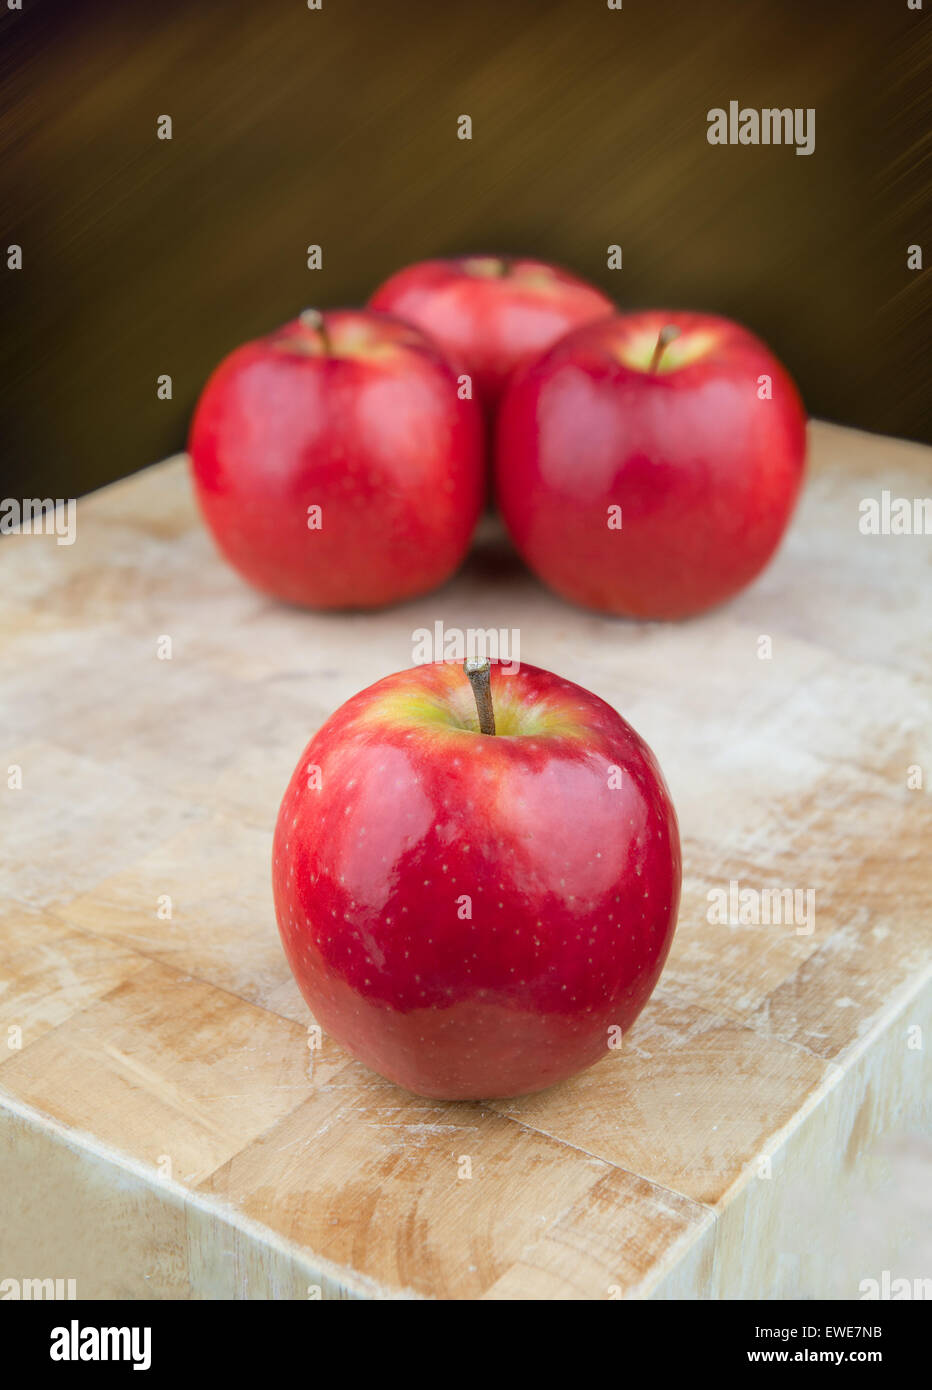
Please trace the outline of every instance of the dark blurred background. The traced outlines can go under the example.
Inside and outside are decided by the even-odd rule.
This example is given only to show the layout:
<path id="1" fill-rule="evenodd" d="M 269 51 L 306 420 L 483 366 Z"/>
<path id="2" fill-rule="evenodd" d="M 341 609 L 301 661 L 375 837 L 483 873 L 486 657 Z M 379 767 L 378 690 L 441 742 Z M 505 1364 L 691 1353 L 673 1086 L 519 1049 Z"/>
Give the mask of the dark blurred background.
<path id="1" fill-rule="evenodd" d="M 527 253 L 564 264 L 601 285 L 622 306 L 706 307 L 740 319 L 764 337 L 795 373 L 812 414 L 884 432 L 929 440 L 932 409 L 927 383 L 928 272 L 907 270 L 907 245 L 928 242 L 930 29 L 932 14 L 896 0 L 628 0 L 615 12 L 603 0 L 325 1 L 318 12 L 301 0 L 25 1 L 21 12 L 2 2 L 2 68 L 0 496 L 78 494 L 178 450 L 204 377 L 223 354 L 307 306 L 361 302 L 398 265 L 428 256 L 483 250 Z M 710 147 L 705 113 L 732 99 L 743 105 L 816 108 L 816 152 L 806 159 L 785 147 Z M 155 381 L 162 372 L 173 377 L 173 400 L 159 401 Z M 471 143 L 456 139 L 457 117 L 466 112 L 474 123 Z M 7 245 L 23 245 L 23 270 L 7 270 Z M 323 270 L 307 270 L 306 246 L 323 247 Z M 173 140 L 156 139 L 157 117 L 172 116 Z M 621 272 L 605 265 L 612 242 L 624 248 Z"/>

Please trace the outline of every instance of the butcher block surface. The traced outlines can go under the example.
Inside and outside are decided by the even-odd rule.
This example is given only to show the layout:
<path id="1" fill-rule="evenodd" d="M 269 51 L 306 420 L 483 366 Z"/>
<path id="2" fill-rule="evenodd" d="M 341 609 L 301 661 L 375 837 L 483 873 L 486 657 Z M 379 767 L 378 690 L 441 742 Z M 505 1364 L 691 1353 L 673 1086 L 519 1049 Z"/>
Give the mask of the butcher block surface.
<path id="1" fill-rule="evenodd" d="M 78 1297 L 438 1298 L 857 1297 L 857 1280 L 880 1270 L 852 1268 L 843 1251 L 845 1182 L 871 1165 L 879 1137 L 915 1124 L 929 1034 L 930 657 L 929 536 L 861 534 L 860 500 L 932 495 L 932 449 L 814 423 L 806 494 L 779 557 L 757 583 L 730 605 L 686 624 L 637 624 L 597 617 L 555 599 L 524 570 L 490 520 L 462 572 L 440 592 L 379 614 L 326 616 L 285 608 L 248 589 L 217 556 L 194 510 L 184 459 L 169 460 L 78 502 L 75 544 L 33 534 L 0 539 L 2 894 L 0 901 L 0 1277 L 76 1278 Z M 279 800 L 308 737 L 344 699 L 388 673 L 412 665 L 414 633 L 441 620 L 446 629 L 517 628 L 521 659 L 558 672 L 610 701 L 654 748 L 678 809 L 684 849 L 684 892 L 675 943 L 658 989 L 620 1049 L 579 1077 L 528 1099 L 440 1104 L 412 1096 L 363 1068 L 326 1035 L 319 1046 L 279 945 L 270 887 L 271 836 Z M 775 924 L 710 921 L 710 892 L 794 890 L 815 919 Z"/>

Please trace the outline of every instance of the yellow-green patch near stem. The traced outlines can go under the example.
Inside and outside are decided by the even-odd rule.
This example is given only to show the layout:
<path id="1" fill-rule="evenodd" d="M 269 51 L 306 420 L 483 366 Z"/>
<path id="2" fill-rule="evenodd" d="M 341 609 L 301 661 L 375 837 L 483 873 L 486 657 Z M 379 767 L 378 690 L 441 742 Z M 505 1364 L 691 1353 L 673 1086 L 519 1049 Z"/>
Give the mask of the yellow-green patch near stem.
<path id="1" fill-rule="evenodd" d="M 452 663 L 441 672 L 428 667 L 423 686 L 412 682 L 390 685 L 368 704 L 360 716 L 360 723 L 409 723 L 440 734 L 481 734 L 475 700 L 471 687 L 460 663 Z M 571 701 L 554 698 L 529 700 L 524 685 L 517 676 L 501 676 L 493 682 L 492 691 L 497 737 L 584 738 L 587 733 L 586 724 L 578 722 L 576 709 Z"/>

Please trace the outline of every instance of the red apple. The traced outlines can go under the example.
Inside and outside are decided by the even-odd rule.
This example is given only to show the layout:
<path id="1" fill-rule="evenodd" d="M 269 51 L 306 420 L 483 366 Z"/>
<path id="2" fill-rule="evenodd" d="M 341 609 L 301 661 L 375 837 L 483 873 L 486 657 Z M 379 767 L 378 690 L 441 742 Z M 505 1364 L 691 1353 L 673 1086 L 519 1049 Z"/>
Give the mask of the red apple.
<path id="1" fill-rule="evenodd" d="M 292 603 L 330 609 L 381 606 L 432 590 L 449 577 L 463 558 L 483 503 L 485 472 L 482 419 L 475 401 L 459 399 L 456 372 L 437 348 L 412 327 L 372 311 L 309 312 L 266 337 L 242 346 L 221 363 L 206 385 L 193 420 L 189 445 L 198 503 L 221 551 L 244 578 L 261 590 Z"/>
<path id="2" fill-rule="evenodd" d="M 373 294 L 370 305 L 411 322 L 434 339 L 451 357 L 462 363 L 472 377 L 476 394 L 487 408 L 493 409 L 511 373 L 520 365 L 540 355 L 568 331 L 615 312 L 612 302 L 593 286 L 557 267 L 534 260 L 489 256 L 431 260 L 407 267 L 390 278 Z"/>
<path id="3" fill-rule="evenodd" d="M 786 370 L 754 335 L 726 319 L 693 313 L 644 312 L 611 318 L 574 332 L 515 377 L 501 405 L 497 426 L 495 476 L 499 508 L 518 550 L 538 576 L 562 596 L 597 610 L 636 617 L 674 619 L 697 613 L 732 596 L 756 576 L 775 552 L 792 514 L 804 472 L 806 416 L 800 397 Z"/>
<path id="4" fill-rule="evenodd" d="M 670 797 L 651 751 L 612 707 L 577 685 L 536 667 L 490 665 L 495 734 L 482 732 L 470 681 L 460 663 L 438 662 L 391 675 L 349 700 L 323 725 L 304 752 L 281 804 L 273 846 L 273 886 L 279 929 L 288 960 L 308 1005 L 323 1028 L 364 1063 L 418 1095 L 448 1099 L 507 1097 L 540 1090 L 598 1061 L 632 1024 L 657 982 L 674 934 L 681 879 L 678 829 Z"/>

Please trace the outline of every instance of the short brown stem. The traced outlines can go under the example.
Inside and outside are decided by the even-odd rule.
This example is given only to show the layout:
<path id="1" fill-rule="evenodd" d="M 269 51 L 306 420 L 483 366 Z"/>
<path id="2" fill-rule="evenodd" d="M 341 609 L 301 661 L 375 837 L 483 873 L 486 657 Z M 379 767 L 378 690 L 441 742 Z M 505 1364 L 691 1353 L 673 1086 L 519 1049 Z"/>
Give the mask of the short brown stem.
<path id="1" fill-rule="evenodd" d="M 309 308 L 301 312 L 298 319 L 302 325 L 309 330 L 316 332 L 322 349 L 324 353 L 329 353 L 331 349 L 331 341 L 328 334 L 323 314 L 318 310 Z"/>
<path id="2" fill-rule="evenodd" d="M 649 370 L 652 374 L 657 370 L 664 351 L 668 344 L 680 335 L 681 329 L 675 325 L 666 325 L 660 330 L 650 365 Z"/>
<path id="3" fill-rule="evenodd" d="M 472 688 L 477 708 L 480 730 L 482 734 L 495 735 L 495 719 L 491 693 L 490 664 L 488 658 L 468 658 L 464 663 L 464 669 Z"/>

